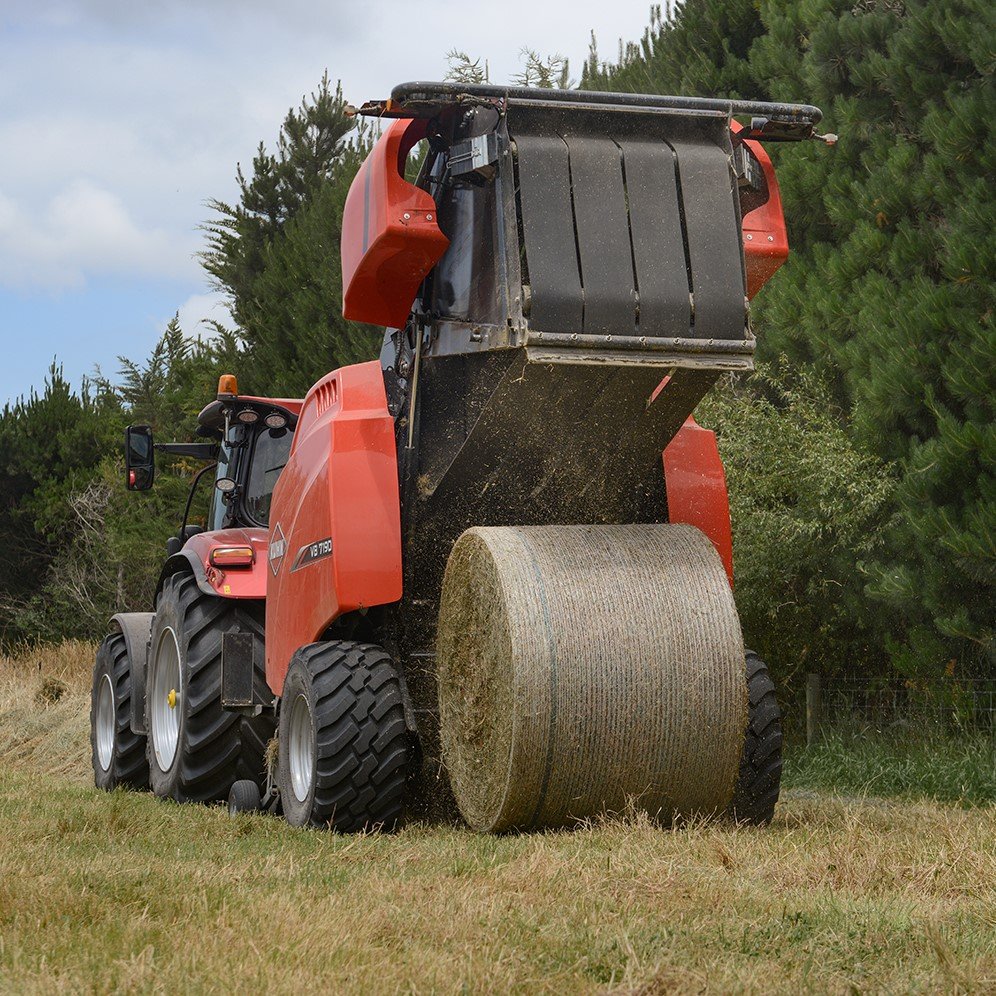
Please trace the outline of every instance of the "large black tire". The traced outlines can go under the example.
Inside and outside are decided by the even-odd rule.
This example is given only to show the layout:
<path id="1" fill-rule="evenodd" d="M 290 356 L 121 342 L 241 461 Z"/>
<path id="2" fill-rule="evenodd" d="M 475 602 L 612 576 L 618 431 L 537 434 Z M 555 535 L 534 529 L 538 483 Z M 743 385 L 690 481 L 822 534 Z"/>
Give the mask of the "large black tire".
<path id="1" fill-rule="evenodd" d="M 119 786 L 141 789 L 149 787 L 149 773 L 146 755 L 146 737 L 131 732 L 131 665 L 125 640 L 121 633 L 113 633 L 104 638 L 96 654 L 91 691 L 91 752 L 95 783 L 98 788 L 109 791 Z"/>
<path id="2" fill-rule="evenodd" d="M 265 749 L 276 727 L 271 713 L 249 717 L 221 708 L 221 662 L 223 634 L 229 630 L 252 634 L 256 642 L 254 659 L 258 662 L 254 679 L 256 700 L 268 699 L 263 662 L 264 627 L 262 606 L 248 601 L 224 599 L 203 593 L 190 574 L 176 574 L 166 580 L 158 602 L 152 629 L 146 695 L 147 752 L 151 786 L 156 795 L 180 801 L 208 802 L 227 798 L 232 785 L 241 778 L 261 782 L 265 777 Z M 156 679 L 160 667 L 165 675 L 174 636 L 178 661 L 179 683 L 175 698 L 177 728 L 173 756 L 163 746 L 171 738 L 158 735 L 169 713 L 160 710 L 158 723 L 155 710 L 163 695 L 162 683 Z"/>
<path id="3" fill-rule="evenodd" d="M 366 829 L 393 829 L 402 817 L 410 746 L 399 677 L 390 656 L 381 648 L 370 644 L 337 641 L 307 645 L 296 652 L 290 663 L 280 703 L 278 781 L 283 811 L 288 822 L 295 826 L 329 827 L 340 832 L 354 832 Z"/>
<path id="4" fill-rule="evenodd" d="M 782 766 L 782 741 L 781 714 L 776 700 L 774 687 L 765 664 L 752 650 L 746 651 L 746 672 L 749 701 L 749 714 L 737 783 L 729 810 L 730 816 L 738 822 L 759 825 L 766 825 L 772 820 L 779 795 Z"/>

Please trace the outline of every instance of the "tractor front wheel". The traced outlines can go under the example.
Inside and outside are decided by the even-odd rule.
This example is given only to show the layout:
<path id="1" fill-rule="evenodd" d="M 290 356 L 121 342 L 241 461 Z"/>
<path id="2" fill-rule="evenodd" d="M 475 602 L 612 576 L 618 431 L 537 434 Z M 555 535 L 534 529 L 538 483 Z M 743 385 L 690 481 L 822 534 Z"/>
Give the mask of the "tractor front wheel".
<path id="1" fill-rule="evenodd" d="M 109 791 L 120 785 L 140 789 L 148 788 L 149 772 L 146 756 L 146 737 L 131 731 L 131 665 L 124 636 L 120 633 L 113 633 L 104 638 L 96 654 L 91 693 L 91 742 L 94 779 L 97 787 Z"/>
<path id="2" fill-rule="evenodd" d="M 329 827 L 340 832 L 354 832 L 369 828 L 393 829 L 401 818 L 409 752 L 409 741 L 399 678 L 390 656 L 382 649 L 371 644 L 339 641 L 307 645 L 294 654 L 286 678 L 280 705 L 278 779 L 283 813 L 293 826 Z"/>
<path id="3" fill-rule="evenodd" d="M 150 782 L 156 795 L 180 801 L 207 802 L 226 799 L 233 784 L 240 779 L 261 781 L 265 775 L 263 754 L 275 726 L 271 715 L 246 717 L 221 707 L 221 652 L 224 632 L 233 631 L 252 634 L 258 645 L 253 659 L 259 662 L 254 677 L 257 693 L 264 694 L 265 682 L 262 665 L 263 624 L 261 607 L 251 603 L 220 598 L 203 593 L 192 575 L 178 573 L 167 579 L 161 592 L 152 629 L 146 689 L 146 720 Z"/>

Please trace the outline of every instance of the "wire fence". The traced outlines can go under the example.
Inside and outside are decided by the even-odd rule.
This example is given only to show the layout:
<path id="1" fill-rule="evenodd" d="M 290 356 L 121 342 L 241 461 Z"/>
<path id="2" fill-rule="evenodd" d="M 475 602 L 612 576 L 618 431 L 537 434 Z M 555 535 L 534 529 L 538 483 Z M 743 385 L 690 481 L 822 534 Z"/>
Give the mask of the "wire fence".
<path id="1" fill-rule="evenodd" d="M 936 736 L 984 735 L 996 738 L 996 679 L 941 678 L 930 681 L 908 681 L 884 685 L 851 680 L 822 680 L 810 674 L 807 681 L 804 724 L 796 717 L 799 726 L 805 725 L 807 741 L 811 742 L 828 729 L 862 730 L 925 739 Z"/>

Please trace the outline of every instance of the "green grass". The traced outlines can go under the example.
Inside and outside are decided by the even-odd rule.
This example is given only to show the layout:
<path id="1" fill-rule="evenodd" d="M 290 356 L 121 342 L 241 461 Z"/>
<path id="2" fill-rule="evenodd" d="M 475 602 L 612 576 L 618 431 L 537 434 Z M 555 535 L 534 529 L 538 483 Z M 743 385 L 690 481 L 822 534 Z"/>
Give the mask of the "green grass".
<path id="1" fill-rule="evenodd" d="M 80 644 L 14 661 L 0 659 L 0 993 L 304 991 L 356 993 L 985 992 L 996 990 L 996 806 L 862 798 L 851 788 L 815 789 L 835 763 L 824 744 L 822 768 L 809 753 L 790 765 L 790 779 L 808 791 L 790 790 L 766 831 L 700 823 L 664 831 L 639 818 L 611 820 L 569 832 L 495 837 L 449 827 L 408 826 L 396 835 L 344 836 L 292 829 L 275 817 L 247 813 L 232 821 L 223 809 L 161 802 L 147 793 L 100 793 L 90 785 L 87 741 L 88 661 L 92 649 Z M 47 678 L 58 677 L 67 688 L 55 703 L 38 693 Z"/>
<path id="2" fill-rule="evenodd" d="M 459 829 L 412 826 L 393 836 L 345 837 L 290 829 L 279 819 L 253 814 L 232 821 L 220 808 L 175 805 L 138 793 L 103 794 L 61 777 L 6 770 L 0 777 L 0 991 L 213 991 L 478 992 L 981 991 L 996 984 L 996 824 L 992 812 L 924 804 L 870 805 L 825 798 L 787 799 L 770 831 L 699 825 L 664 832 L 639 819 L 550 834 L 490 837 Z"/>
<path id="3" fill-rule="evenodd" d="M 996 804 L 996 738 L 979 734 L 974 736 L 918 738 L 915 734 L 902 739 L 893 735 L 880 735 L 846 731 L 831 731 L 820 742 L 809 747 L 787 752 L 782 785 L 791 788 L 821 790 L 857 795 L 926 799 L 978 806 Z"/>

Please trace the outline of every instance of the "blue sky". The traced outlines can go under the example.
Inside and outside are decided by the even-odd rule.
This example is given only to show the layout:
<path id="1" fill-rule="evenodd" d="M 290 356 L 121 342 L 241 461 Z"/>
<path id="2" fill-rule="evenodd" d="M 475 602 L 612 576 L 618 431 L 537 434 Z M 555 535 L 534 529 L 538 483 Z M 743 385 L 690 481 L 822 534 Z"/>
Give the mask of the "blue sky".
<path id="1" fill-rule="evenodd" d="M 370 0 L 366 3 L 238 0 L 0 0 L 0 346 L 0 406 L 40 386 L 55 356 L 75 385 L 98 364 L 107 375 L 117 372 L 117 355 L 143 358 L 175 311 L 188 334 L 198 332 L 203 317 L 225 317 L 224 305 L 196 262 L 208 198 L 235 199 L 235 163 L 249 161 L 260 140 L 272 145 L 286 110 L 314 88 L 326 68 L 353 102 L 387 95 L 394 82 L 441 77 L 449 50 L 457 48 L 488 59 L 492 81 L 505 81 L 519 69 L 522 45 L 570 57 L 574 76 L 579 75 L 593 29 L 603 54 L 615 55 L 619 38 L 636 41 L 650 18 L 647 0 L 548 0 L 544 4 L 507 0 L 502 5 L 444 0 Z"/>

